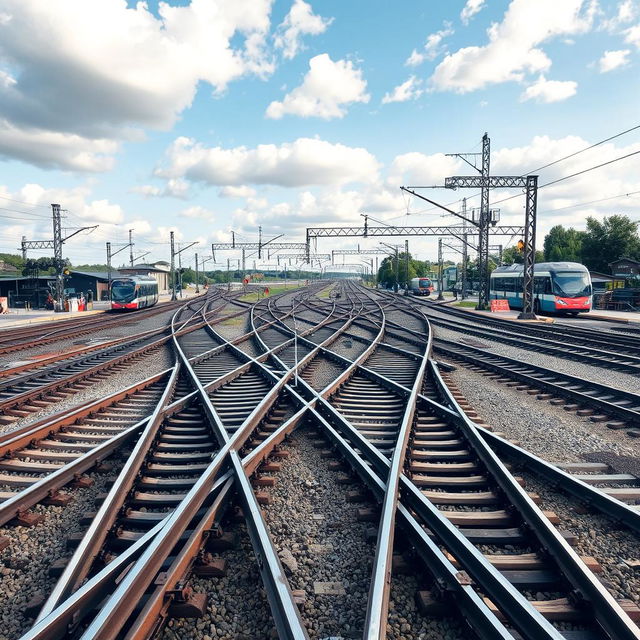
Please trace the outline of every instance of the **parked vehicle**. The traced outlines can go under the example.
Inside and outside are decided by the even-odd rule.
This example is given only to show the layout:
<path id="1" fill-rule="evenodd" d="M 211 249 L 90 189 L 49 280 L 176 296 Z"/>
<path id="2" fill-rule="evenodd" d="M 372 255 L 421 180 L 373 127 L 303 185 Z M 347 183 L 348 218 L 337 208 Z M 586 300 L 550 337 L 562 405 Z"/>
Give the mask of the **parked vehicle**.
<path id="1" fill-rule="evenodd" d="M 428 296 L 434 291 L 434 287 L 431 279 L 422 277 L 418 277 L 411 279 L 410 286 L 411 292 L 415 295 L 424 295 Z"/>

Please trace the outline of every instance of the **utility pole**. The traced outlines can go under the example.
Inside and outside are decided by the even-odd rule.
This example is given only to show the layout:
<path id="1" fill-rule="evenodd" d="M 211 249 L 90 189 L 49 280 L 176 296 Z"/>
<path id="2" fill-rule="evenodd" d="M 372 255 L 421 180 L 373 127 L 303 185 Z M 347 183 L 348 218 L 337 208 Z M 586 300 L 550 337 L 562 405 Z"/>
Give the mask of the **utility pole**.
<path id="1" fill-rule="evenodd" d="M 27 257 L 27 241 L 26 236 L 22 236 L 21 248 L 22 256 L 23 261 L 26 261 Z"/>
<path id="2" fill-rule="evenodd" d="M 489 226 L 490 222 L 489 209 L 489 184 L 490 162 L 490 140 L 487 133 L 485 132 L 482 139 L 482 155 L 481 176 L 482 180 L 481 193 L 481 203 L 479 237 L 478 253 L 479 263 L 479 274 L 480 278 L 479 287 L 479 302 L 477 308 L 483 310 L 487 308 L 489 296 L 489 254 L 488 250 L 489 240 Z"/>
<path id="3" fill-rule="evenodd" d="M 462 286 L 461 297 L 463 301 L 466 298 L 467 288 L 468 253 L 467 239 L 468 237 L 466 232 L 467 230 L 466 226 L 467 220 L 463 219 L 463 236 L 462 259 L 462 269 L 461 288 Z M 462 205 L 462 214 L 466 219 L 467 211 L 467 203 L 466 198 L 463 198 Z"/>
<path id="4" fill-rule="evenodd" d="M 408 295 L 409 293 L 409 250 L 408 239 L 405 239 L 405 262 L 406 272 L 405 277 L 406 281 L 405 286 L 405 294 Z"/>
<path id="5" fill-rule="evenodd" d="M 443 279 L 443 261 L 442 242 L 442 238 L 438 238 L 438 253 L 439 275 L 439 281 L 438 290 L 439 288 L 438 300 L 444 300 L 443 291 L 444 282 Z"/>
<path id="6" fill-rule="evenodd" d="M 242 248 L 242 269 L 243 273 L 245 272 L 246 268 L 246 257 L 245 248 Z"/>
<path id="7" fill-rule="evenodd" d="M 178 294 L 181 299 L 182 297 L 182 277 L 181 256 L 181 252 L 180 250 L 177 252 L 178 256 L 178 281 L 179 285 Z"/>
<path id="8" fill-rule="evenodd" d="M 258 258 L 261 259 L 262 255 L 262 227 L 260 224 L 259 229 L 259 233 L 258 252 Z"/>
<path id="9" fill-rule="evenodd" d="M 112 272 L 111 260 L 112 256 L 111 255 L 111 243 L 106 241 L 107 268 L 108 266 L 108 301 L 111 302 L 111 283 L 112 277 L 111 270 Z"/>
<path id="10" fill-rule="evenodd" d="M 170 231 L 170 245 L 171 255 L 170 268 L 172 288 L 171 300 L 174 301 L 176 300 L 176 291 L 175 268 L 175 252 L 174 235 L 174 231 Z"/>
<path id="11" fill-rule="evenodd" d="M 198 294 L 199 292 L 199 286 L 198 265 L 198 255 L 199 254 L 195 253 L 195 264 L 196 282 L 195 293 Z"/>
<path id="12" fill-rule="evenodd" d="M 55 284 L 56 300 L 59 306 L 59 310 L 63 308 L 64 285 L 63 276 L 62 236 L 60 204 L 52 204 L 53 236 L 54 259 L 56 272 L 56 280 Z"/>
<path id="13" fill-rule="evenodd" d="M 134 258 L 133 247 L 134 245 L 132 241 L 132 235 L 133 229 L 129 229 L 129 238 L 130 258 L 130 267 L 133 268 L 134 264 Z"/>

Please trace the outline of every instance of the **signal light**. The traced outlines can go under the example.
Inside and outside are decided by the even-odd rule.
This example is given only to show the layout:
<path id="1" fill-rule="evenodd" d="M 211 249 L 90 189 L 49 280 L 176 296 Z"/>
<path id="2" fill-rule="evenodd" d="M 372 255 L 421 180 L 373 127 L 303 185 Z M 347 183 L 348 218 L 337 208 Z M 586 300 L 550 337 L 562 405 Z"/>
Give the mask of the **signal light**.
<path id="1" fill-rule="evenodd" d="M 517 246 L 518 251 L 522 252 L 524 249 L 525 245 L 523 241 L 522 240 L 518 240 L 516 247 Z"/>

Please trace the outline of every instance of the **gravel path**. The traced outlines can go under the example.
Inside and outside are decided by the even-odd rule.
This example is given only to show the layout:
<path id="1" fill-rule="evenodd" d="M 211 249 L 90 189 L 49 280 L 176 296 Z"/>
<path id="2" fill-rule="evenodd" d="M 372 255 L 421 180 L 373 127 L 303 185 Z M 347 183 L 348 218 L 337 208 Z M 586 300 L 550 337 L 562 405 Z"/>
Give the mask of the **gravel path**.
<path id="1" fill-rule="evenodd" d="M 571 360 L 567 360 L 529 350 L 524 350 L 515 346 L 508 345 L 475 336 L 468 336 L 474 344 L 479 341 L 486 345 L 486 351 L 492 353 L 545 367 L 557 371 L 589 380 L 609 386 L 613 385 L 618 389 L 633 393 L 640 394 L 640 379 L 633 375 L 605 369 Z M 453 341 L 459 341 L 462 333 L 434 326 L 434 336 Z"/>
<path id="2" fill-rule="evenodd" d="M 496 382 L 483 375 L 458 366 L 450 375 L 472 407 L 487 424 L 505 433 L 507 438 L 519 441 L 522 447 L 552 462 L 577 462 L 585 460 L 584 455 L 596 452 L 610 452 L 621 455 L 640 456 L 640 442 L 625 435 L 625 430 L 608 430 L 603 424 L 593 423 L 586 418 L 582 418 L 544 401 Z"/>
<path id="3" fill-rule="evenodd" d="M 49 577 L 48 571 L 51 564 L 62 557 L 70 557 L 71 553 L 66 547 L 67 537 L 71 534 L 84 530 L 88 527 L 79 523 L 84 512 L 95 510 L 95 499 L 98 494 L 108 489 L 112 476 L 97 474 L 88 474 L 95 481 L 91 487 L 80 489 L 65 488 L 73 497 L 72 501 L 64 507 L 36 505 L 32 511 L 45 515 L 45 519 L 35 527 L 29 528 L 20 526 L 0 528 L 0 535 L 8 536 L 11 540 L 11 545 L 0 554 L 0 640 L 12 640 L 19 637 L 33 624 L 33 620 L 23 617 L 23 610 L 26 603 L 39 592 L 48 594 L 55 584 L 55 578 Z"/>
<path id="4" fill-rule="evenodd" d="M 52 414 L 70 409 L 91 400 L 98 400 L 118 391 L 123 388 L 132 385 L 172 366 L 175 362 L 171 349 L 167 346 L 163 346 L 158 349 L 138 359 L 121 372 L 98 381 L 91 386 L 72 395 L 65 399 L 50 405 L 24 418 L 20 418 L 12 423 L 5 425 L 0 425 L 0 433 L 6 433 Z"/>

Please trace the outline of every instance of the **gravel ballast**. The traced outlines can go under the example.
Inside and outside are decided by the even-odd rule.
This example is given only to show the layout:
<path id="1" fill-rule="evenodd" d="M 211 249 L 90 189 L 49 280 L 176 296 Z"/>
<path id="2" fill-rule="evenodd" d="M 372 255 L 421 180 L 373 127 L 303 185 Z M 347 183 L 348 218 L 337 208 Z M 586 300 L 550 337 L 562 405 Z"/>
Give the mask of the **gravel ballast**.
<path id="1" fill-rule="evenodd" d="M 11 543 L 0 555 L 0 640 L 13 640 L 21 636 L 33 623 L 32 619 L 23 617 L 24 606 L 38 593 L 49 594 L 57 580 L 48 575 L 50 565 L 62 557 L 71 557 L 71 552 L 66 547 L 67 536 L 87 529 L 87 525 L 80 524 L 83 513 L 94 510 L 96 496 L 108 489 L 114 477 L 94 473 L 88 475 L 95 481 L 89 488 L 72 488 L 66 487 L 64 491 L 72 496 L 72 501 L 65 506 L 46 506 L 39 504 L 32 508 L 34 512 L 45 516 L 44 520 L 33 528 L 18 526 L 0 527 L 0 534 L 10 538 Z"/>
<path id="2" fill-rule="evenodd" d="M 621 455 L 640 456 L 640 442 L 625 435 L 625 430 L 609 430 L 601 423 L 593 423 L 588 419 L 563 410 L 562 406 L 556 406 L 492 380 L 483 375 L 456 365 L 456 370 L 449 375 L 476 412 L 486 423 L 497 430 L 505 433 L 507 438 L 519 441 L 522 447 L 552 462 L 579 462 L 584 460 L 583 455 L 598 451 L 607 451 Z"/>
<path id="3" fill-rule="evenodd" d="M 170 348 L 165 345 L 137 359 L 129 365 L 124 370 L 94 382 L 91 387 L 79 391 L 62 400 L 9 424 L 0 425 L 0 433 L 6 433 L 23 426 L 30 424 L 47 416 L 71 409 L 89 401 L 100 399 L 117 392 L 126 387 L 130 386 L 173 366 L 175 361 Z"/>
<path id="4" fill-rule="evenodd" d="M 634 375 L 597 367 L 573 360 L 567 360 L 535 351 L 526 350 L 515 346 L 505 344 L 482 337 L 468 336 L 472 343 L 482 342 L 486 346 L 485 350 L 490 353 L 545 367 L 549 369 L 609 386 L 614 384 L 615 388 L 632 393 L 640 394 L 640 380 Z M 461 337 L 465 337 L 465 333 L 433 326 L 434 336 L 456 342 L 460 341 Z"/>

